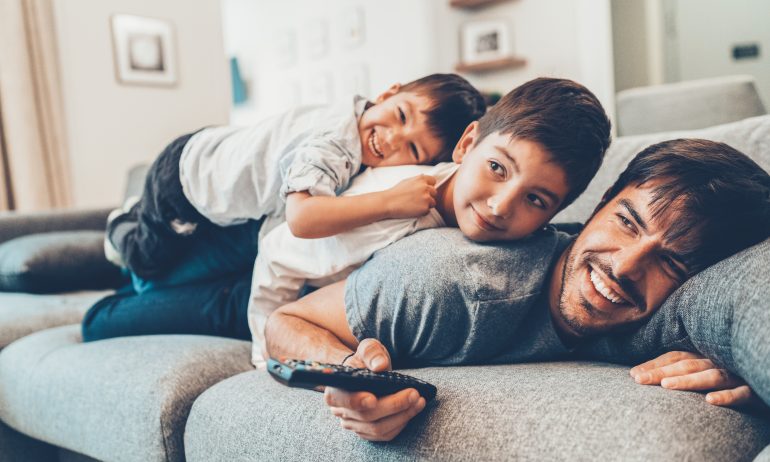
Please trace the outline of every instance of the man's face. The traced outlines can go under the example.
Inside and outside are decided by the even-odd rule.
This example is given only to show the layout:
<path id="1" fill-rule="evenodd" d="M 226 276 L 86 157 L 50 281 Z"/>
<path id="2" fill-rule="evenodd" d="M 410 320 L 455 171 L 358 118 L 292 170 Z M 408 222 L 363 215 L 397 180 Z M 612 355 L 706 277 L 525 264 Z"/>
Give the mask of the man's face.
<path id="1" fill-rule="evenodd" d="M 362 164 L 373 167 L 415 164 L 429 164 L 440 155 L 443 148 L 442 141 L 429 130 L 425 113 L 433 107 L 433 101 L 426 96 L 413 92 L 400 92 L 400 86 L 396 84 L 376 99 L 375 104 L 366 110 L 359 120 L 358 127 L 362 148 Z"/>
<path id="2" fill-rule="evenodd" d="M 558 210 L 569 191 L 566 175 L 562 167 L 553 161 L 551 156 L 540 143 L 519 139 L 512 139 L 508 134 L 492 133 L 477 142 L 477 123 L 473 122 L 467 129 L 454 152 L 454 161 L 462 163 L 456 175 L 453 193 L 454 210 L 458 226 L 466 237 L 476 241 L 511 240 L 526 237 L 547 223 Z"/>
<path id="3" fill-rule="evenodd" d="M 596 213 L 564 255 L 563 279 L 555 273 L 551 289 L 553 294 L 558 289 L 558 304 L 552 298 L 552 311 L 557 325 L 571 335 L 581 337 L 605 332 L 646 319 L 658 309 L 667 297 L 687 279 L 688 271 L 678 250 L 678 242 L 669 242 L 663 237 L 669 226 L 680 215 L 675 211 L 666 211 L 652 220 L 650 203 L 656 182 L 649 182 L 640 186 L 628 186 Z"/>

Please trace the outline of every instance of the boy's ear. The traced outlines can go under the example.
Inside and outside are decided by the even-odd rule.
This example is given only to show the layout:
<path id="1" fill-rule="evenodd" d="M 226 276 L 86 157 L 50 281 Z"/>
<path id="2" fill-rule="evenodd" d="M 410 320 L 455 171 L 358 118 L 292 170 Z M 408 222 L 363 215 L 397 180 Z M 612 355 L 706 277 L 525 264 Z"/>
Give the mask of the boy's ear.
<path id="1" fill-rule="evenodd" d="M 473 121 L 468 125 L 453 151 L 452 158 L 454 162 L 460 164 L 463 160 L 466 154 L 472 150 L 478 139 L 478 121 Z"/>
<path id="2" fill-rule="evenodd" d="M 401 83 L 395 83 L 389 87 L 386 91 L 381 94 L 376 98 L 375 103 L 378 104 L 384 101 L 399 92 L 401 88 Z"/>

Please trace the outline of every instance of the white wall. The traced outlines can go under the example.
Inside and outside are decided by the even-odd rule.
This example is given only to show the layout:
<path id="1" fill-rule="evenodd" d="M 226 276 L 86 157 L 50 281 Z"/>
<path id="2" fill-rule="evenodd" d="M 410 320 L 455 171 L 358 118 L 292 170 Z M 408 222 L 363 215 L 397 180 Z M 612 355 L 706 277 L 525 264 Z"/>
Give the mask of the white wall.
<path id="1" fill-rule="evenodd" d="M 614 91 L 609 0 L 515 0 L 476 10 L 467 11 L 451 8 L 447 0 L 395 0 L 387 1 L 343 0 L 286 0 L 279 2 L 267 0 L 224 0 L 225 41 L 228 52 L 238 56 L 246 74 L 252 78 L 255 95 L 254 102 L 233 112 L 234 123 L 247 123 L 259 117 L 282 109 L 294 102 L 285 89 L 293 85 L 302 92 L 308 87 L 303 82 L 314 78 L 320 71 L 335 74 L 335 95 L 349 88 L 345 84 L 346 70 L 362 64 L 369 68 L 370 97 L 385 89 L 392 82 L 405 81 L 433 72 L 453 72 L 459 57 L 459 36 L 461 25 L 467 21 L 504 18 L 510 26 L 513 52 L 529 61 L 525 67 L 481 75 L 467 74 L 467 78 L 481 90 L 505 93 L 521 83 L 539 76 L 554 76 L 575 79 L 591 89 L 610 112 L 614 105 Z M 365 42 L 357 48 L 346 49 L 333 41 L 341 26 L 341 13 L 354 7 L 362 8 L 365 19 Z M 315 60 L 302 54 L 302 37 L 309 21 L 326 20 L 333 40 L 328 56 Z M 276 31 L 292 28 L 298 31 L 299 56 L 295 66 L 277 69 L 274 54 Z"/>
<path id="2" fill-rule="evenodd" d="M 219 0 L 162 0 L 55 0 L 55 13 L 69 151 L 76 207 L 109 206 L 119 203 L 122 198 L 127 169 L 138 163 L 152 161 L 164 146 L 175 137 L 206 125 L 227 123 L 229 114 L 230 85 L 222 37 Z M 132 14 L 166 19 L 174 24 L 177 53 L 178 83 L 173 87 L 131 86 L 117 83 L 114 70 L 110 23 L 110 16 L 117 13 Z"/>

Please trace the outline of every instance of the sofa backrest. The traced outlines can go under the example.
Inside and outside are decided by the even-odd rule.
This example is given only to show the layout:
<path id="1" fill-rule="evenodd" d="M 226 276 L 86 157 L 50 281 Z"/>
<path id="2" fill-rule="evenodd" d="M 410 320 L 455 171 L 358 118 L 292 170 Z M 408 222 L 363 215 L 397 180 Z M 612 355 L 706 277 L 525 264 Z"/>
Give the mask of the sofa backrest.
<path id="1" fill-rule="evenodd" d="M 606 190 L 611 186 L 633 157 L 644 148 L 652 144 L 667 140 L 681 138 L 701 138 L 726 143 L 746 154 L 767 171 L 770 171 L 770 114 L 740 121 L 699 130 L 666 132 L 646 135 L 619 137 L 612 142 L 599 171 L 584 193 L 572 204 L 553 219 L 554 223 L 584 222 L 590 215 Z"/>

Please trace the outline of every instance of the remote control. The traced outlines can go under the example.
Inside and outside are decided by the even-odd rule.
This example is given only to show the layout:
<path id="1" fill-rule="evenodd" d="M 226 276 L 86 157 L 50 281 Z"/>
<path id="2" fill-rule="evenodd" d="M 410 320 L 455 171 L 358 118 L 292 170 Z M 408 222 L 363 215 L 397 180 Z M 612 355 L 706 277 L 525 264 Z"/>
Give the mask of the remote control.
<path id="1" fill-rule="evenodd" d="M 287 386 L 313 389 L 321 384 L 351 391 L 367 391 L 379 396 L 391 394 L 407 388 L 415 388 L 426 401 L 433 400 L 437 390 L 435 386 L 417 378 L 396 372 L 374 372 L 367 369 L 359 369 L 346 366 L 291 359 L 287 359 L 280 361 L 272 358 L 267 361 L 267 368 L 272 377 Z"/>

